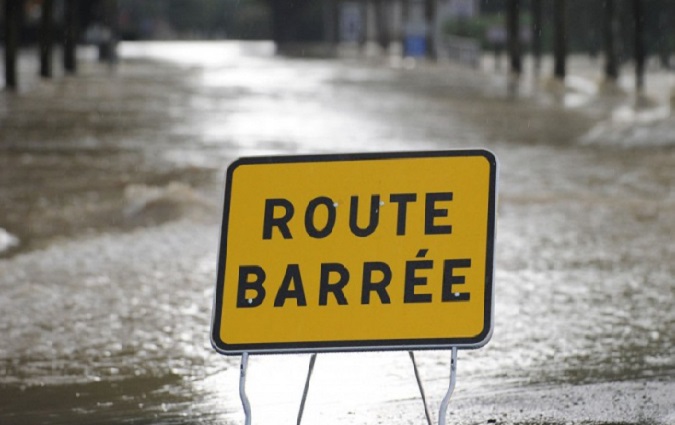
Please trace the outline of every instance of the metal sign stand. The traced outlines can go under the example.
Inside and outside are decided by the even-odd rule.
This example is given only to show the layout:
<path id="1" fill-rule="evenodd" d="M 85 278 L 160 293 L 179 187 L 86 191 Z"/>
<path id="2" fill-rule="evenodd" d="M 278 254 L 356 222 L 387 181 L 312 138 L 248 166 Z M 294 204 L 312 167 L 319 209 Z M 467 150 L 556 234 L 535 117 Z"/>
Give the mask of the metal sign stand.
<path id="1" fill-rule="evenodd" d="M 244 352 L 241 359 L 240 374 L 239 392 L 242 404 L 245 414 L 245 425 L 251 425 L 251 409 L 249 401 L 245 391 L 246 375 L 249 354 L 246 352 Z"/>
<path id="2" fill-rule="evenodd" d="M 448 389 L 441 403 L 439 410 L 439 425 L 445 425 L 448 405 L 456 383 L 457 347 L 452 347 L 450 367 L 450 380 Z M 249 401 L 245 391 L 246 375 L 249 354 L 244 352 L 241 359 L 239 392 L 242 404 L 245 414 L 245 425 L 251 425 L 251 409 Z M 309 389 L 309 385 L 311 377 L 316 361 L 317 353 L 312 353 L 310 359 L 308 371 L 297 419 L 297 425 L 301 424 L 305 404 Z M 409 350 L 409 355 L 413 364 L 415 376 L 422 399 L 424 405 L 425 415 L 428 425 L 432 424 L 424 390 L 419 373 L 413 352 Z"/>
<path id="3" fill-rule="evenodd" d="M 307 396 L 309 388 L 310 379 L 313 372 L 314 367 L 317 355 L 317 353 L 312 353 L 310 360 L 307 377 L 306 380 L 302 398 L 298 414 L 297 421 L 297 425 L 301 424 L 302 417 Z"/>
<path id="4" fill-rule="evenodd" d="M 423 403 L 426 420 L 428 425 L 432 425 L 431 417 L 426 399 L 426 397 L 420 376 L 417 366 L 413 351 L 408 352 L 412 362 L 415 376 L 421 396 L 422 401 Z"/>
<path id="5" fill-rule="evenodd" d="M 446 425 L 446 416 L 448 405 L 456 383 L 457 354 L 457 347 L 452 347 L 451 355 L 450 370 L 450 380 L 448 390 L 446 394 L 441 403 L 439 411 L 439 425 Z"/>
<path id="6" fill-rule="evenodd" d="M 450 367 L 450 380 L 448 389 L 441 403 L 439 410 L 439 425 L 446 425 L 446 417 L 448 405 L 456 383 L 457 347 L 452 347 Z M 423 402 L 424 404 L 425 414 L 428 425 L 431 425 L 432 423 L 427 404 L 425 394 L 419 374 L 414 355 L 412 351 L 408 351 L 413 364 L 415 375 Z"/>

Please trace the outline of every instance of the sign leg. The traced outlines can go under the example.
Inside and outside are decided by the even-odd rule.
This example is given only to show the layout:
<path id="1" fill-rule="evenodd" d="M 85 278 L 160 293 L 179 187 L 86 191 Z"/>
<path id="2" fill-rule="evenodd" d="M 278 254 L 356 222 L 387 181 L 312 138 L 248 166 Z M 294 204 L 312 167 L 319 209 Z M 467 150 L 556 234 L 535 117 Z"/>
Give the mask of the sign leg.
<path id="1" fill-rule="evenodd" d="M 414 372 L 415 376 L 421 396 L 423 402 L 425 415 L 428 425 L 432 425 L 431 418 L 426 399 L 425 391 L 424 391 L 423 387 L 419 373 L 413 351 L 408 351 L 409 355 L 413 364 Z"/>
<path id="2" fill-rule="evenodd" d="M 312 352 L 310 359 L 309 367 L 305 385 L 300 406 L 297 419 L 297 425 L 301 424 L 305 404 L 308 393 L 310 380 L 312 375 L 316 359 L 317 354 Z"/>
<path id="3" fill-rule="evenodd" d="M 455 386 L 456 380 L 457 351 L 457 347 L 453 347 L 451 355 L 450 372 L 450 381 L 448 390 L 446 394 L 441 403 L 439 411 L 439 425 L 446 425 L 446 415 L 449 402 Z"/>
<path id="4" fill-rule="evenodd" d="M 249 354 L 245 352 L 242 355 L 240 370 L 240 375 L 239 392 L 242 404 L 245 414 L 245 425 L 251 425 L 251 409 L 249 401 L 245 391 L 246 378 L 246 374 L 248 362 L 248 358 Z"/>

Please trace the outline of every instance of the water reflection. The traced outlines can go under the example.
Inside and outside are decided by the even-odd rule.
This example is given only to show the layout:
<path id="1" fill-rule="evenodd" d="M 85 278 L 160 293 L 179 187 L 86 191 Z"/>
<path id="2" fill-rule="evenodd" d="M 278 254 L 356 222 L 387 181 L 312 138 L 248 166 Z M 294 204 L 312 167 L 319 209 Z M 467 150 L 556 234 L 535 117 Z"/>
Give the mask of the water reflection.
<path id="1" fill-rule="evenodd" d="M 80 76 L 37 85 L 19 96 L 0 95 L 0 225 L 6 253 L 0 263 L 0 335 L 0 420 L 3 424 L 103 422 L 172 423 L 241 423 L 242 415 L 237 392 L 239 359 L 217 356 L 208 343 L 225 166 L 236 157 L 257 154 L 462 148 L 481 146 L 493 150 L 501 160 L 494 339 L 482 350 L 459 353 L 459 383 L 451 405 L 450 421 L 458 423 L 604 422 L 673 423 L 675 302 L 672 235 L 675 231 L 675 153 L 671 136 L 674 122 L 664 113 L 611 112 L 616 102 L 587 87 L 589 78 L 575 82 L 579 96 L 574 105 L 552 102 L 548 92 L 524 92 L 517 100 L 506 97 L 502 78 L 451 65 L 394 67 L 351 59 L 337 61 L 276 58 L 270 43 L 145 43 L 121 45 L 122 60 L 114 72 L 85 61 Z M 423 423 L 424 417 L 407 353 L 319 355 L 305 414 L 305 423 Z M 265 356 L 251 358 L 249 387 L 256 423 L 292 423 L 296 416 L 309 356 Z M 417 356 L 433 411 L 447 388 L 449 352 L 425 352 Z"/>

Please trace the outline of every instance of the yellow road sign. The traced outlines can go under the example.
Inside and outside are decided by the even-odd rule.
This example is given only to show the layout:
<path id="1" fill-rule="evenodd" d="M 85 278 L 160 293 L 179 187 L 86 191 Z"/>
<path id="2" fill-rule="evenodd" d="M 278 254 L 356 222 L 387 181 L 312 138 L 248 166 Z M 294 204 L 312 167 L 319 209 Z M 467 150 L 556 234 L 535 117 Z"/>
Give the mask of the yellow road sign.
<path id="1" fill-rule="evenodd" d="M 492 286 L 496 191 L 496 158 L 486 150 L 241 158 L 228 167 L 218 272 L 212 326 L 212 344 L 223 354 L 407 349 L 432 349 L 483 346 L 492 332 L 493 290 Z"/>

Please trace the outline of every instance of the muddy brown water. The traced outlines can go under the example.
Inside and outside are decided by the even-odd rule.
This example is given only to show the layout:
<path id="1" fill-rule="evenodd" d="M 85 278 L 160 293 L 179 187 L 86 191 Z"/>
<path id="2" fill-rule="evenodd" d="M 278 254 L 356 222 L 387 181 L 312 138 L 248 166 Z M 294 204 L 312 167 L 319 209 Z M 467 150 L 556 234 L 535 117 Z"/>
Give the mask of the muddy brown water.
<path id="1" fill-rule="evenodd" d="M 458 385 L 450 405 L 448 423 L 675 424 L 675 243 L 675 124 L 666 106 L 636 107 L 631 94 L 588 93 L 574 90 L 558 94 L 539 81 L 514 98 L 507 94 L 505 76 L 449 64 L 433 65 L 377 59 L 295 59 L 275 57 L 269 43 L 123 43 L 120 63 L 112 69 L 84 59 L 80 75 L 46 82 L 31 77 L 32 61 L 22 63 L 26 75 L 19 93 L 0 92 L 0 424 L 120 423 L 185 424 L 244 423 L 238 396 L 238 359 L 219 356 L 210 348 L 209 335 L 225 168 L 236 157 L 253 155 L 444 149 L 479 147 L 490 149 L 500 160 L 495 282 L 496 300 L 494 336 L 484 349 L 460 352 Z M 407 353 L 320 354 L 312 383 L 303 423 L 424 423 L 424 416 Z M 256 423 L 293 423 L 309 359 L 305 355 L 251 357 L 248 387 Z M 448 382 L 449 352 L 437 351 L 417 353 L 434 418 Z"/>

